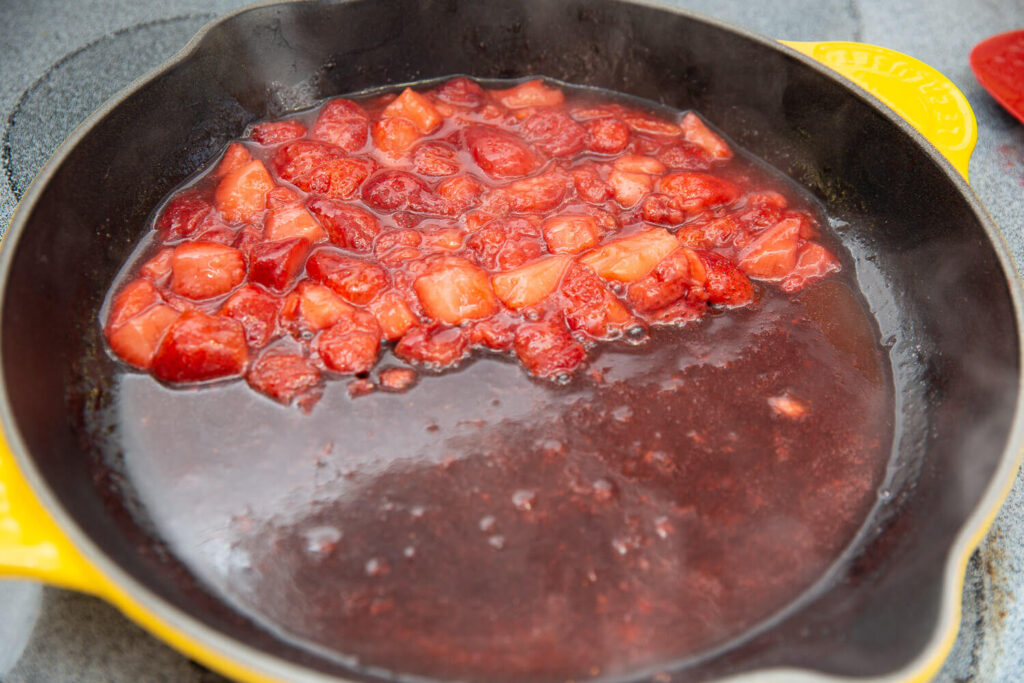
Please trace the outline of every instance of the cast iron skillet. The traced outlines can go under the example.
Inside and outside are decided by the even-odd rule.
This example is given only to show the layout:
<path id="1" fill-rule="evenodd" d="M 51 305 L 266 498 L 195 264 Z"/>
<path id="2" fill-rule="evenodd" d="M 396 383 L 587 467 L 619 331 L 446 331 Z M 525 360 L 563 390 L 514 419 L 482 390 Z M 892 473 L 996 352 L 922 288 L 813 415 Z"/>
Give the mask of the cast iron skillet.
<path id="1" fill-rule="evenodd" d="M 97 316 L 103 296 L 159 199 L 257 119 L 273 117 L 338 93 L 456 73 L 492 78 L 539 74 L 699 110 L 743 146 L 802 183 L 856 229 L 841 236 L 857 260 L 857 276 L 890 350 L 898 396 L 889 501 L 877 511 L 868 540 L 828 588 L 753 638 L 677 673 L 679 680 L 701 680 L 775 667 L 796 667 L 838 675 L 870 677 L 920 669 L 920 658 L 942 648 L 958 600 L 965 529 L 975 534 L 1011 477 L 1019 443 L 1020 303 L 1017 284 L 996 229 L 962 179 L 906 123 L 828 71 L 778 44 L 686 13 L 644 4 L 611 0 L 460 2 L 453 0 L 270 5 L 242 12 L 208 30 L 189 52 L 110 107 L 54 158 L 13 219 L 2 256 L 2 351 L 4 427 L 18 462 L 43 502 L 89 561 L 145 607 L 223 656 L 260 672 L 293 680 L 323 680 L 322 675 L 372 679 L 288 644 L 243 618 L 206 592 L 130 511 L 113 470 L 95 473 L 95 441 L 85 417 L 104 405 L 117 368 L 104 351 Z"/>

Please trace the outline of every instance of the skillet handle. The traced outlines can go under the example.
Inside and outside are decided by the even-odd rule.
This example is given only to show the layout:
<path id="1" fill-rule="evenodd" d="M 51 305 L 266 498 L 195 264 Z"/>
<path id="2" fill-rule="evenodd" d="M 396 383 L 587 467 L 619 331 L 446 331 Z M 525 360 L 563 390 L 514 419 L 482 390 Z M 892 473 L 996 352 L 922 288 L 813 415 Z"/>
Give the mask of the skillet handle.
<path id="1" fill-rule="evenodd" d="M 977 122 L 967 99 L 951 80 L 921 61 L 887 48 L 857 42 L 801 42 L 779 41 L 841 74 L 879 99 L 920 132 L 952 165 L 967 180 L 968 162 L 977 140 Z"/>

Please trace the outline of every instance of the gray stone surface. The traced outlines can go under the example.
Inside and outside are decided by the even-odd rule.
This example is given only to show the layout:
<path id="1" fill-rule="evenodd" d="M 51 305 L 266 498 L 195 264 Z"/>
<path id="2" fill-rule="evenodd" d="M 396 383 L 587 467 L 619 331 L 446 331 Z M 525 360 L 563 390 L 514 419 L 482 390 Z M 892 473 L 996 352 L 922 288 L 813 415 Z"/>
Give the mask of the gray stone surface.
<path id="1" fill-rule="evenodd" d="M 21 193 L 41 164 L 77 122 L 118 89 L 177 50 L 208 18 L 245 3 L 223 0 L 0 0 L 0 135 L 4 144 L 0 165 L 0 226 L 5 226 Z M 1017 0 L 962 2 L 958 0 L 777 0 L 767 3 L 732 0 L 676 0 L 679 4 L 777 38 L 817 40 L 862 40 L 900 50 L 925 61 L 949 76 L 967 95 L 979 120 L 979 140 L 970 168 L 971 184 L 1004 232 L 1016 261 L 1024 264 L 1024 127 L 995 104 L 975 82 L 967 63 L 969 48 L 988 35 L 1024 26 L 1024 2 Z M 92 598 L 32 584 L 0 582 L 0 679 L 6 683 L 176 681 L 182 683 L 212 683 L 221 679 L 184 659 L 124 619 L 112 608 Z M 964 616 L 958 640 L 937 681 L 1024 681 L 1024 480 L 1019 478 L 991 532 L 970 562 L 963 600 Z"/>

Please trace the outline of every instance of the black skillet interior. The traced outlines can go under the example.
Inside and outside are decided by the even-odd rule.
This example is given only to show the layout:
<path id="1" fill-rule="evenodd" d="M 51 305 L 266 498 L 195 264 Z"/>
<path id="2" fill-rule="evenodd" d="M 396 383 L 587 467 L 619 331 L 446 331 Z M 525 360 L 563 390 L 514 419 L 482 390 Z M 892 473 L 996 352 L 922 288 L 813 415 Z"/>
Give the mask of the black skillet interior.
<path id="1" fill-rule="evenodd" d="M 1017 394 L 1018 346 L 1014 310 L 1004 271 L 983 228 L 985 217 L 906 131 L 830 76 L 762 40 L 673 11 L 612 0 L 530 1 L 402 0 L 273 6 L 246 11 L 211 29 L 190 54 L 109 111 L 67 155 L 36 203 L 16 219 L 7 247 L 14 250 L 3 306 L 2 353 L 9 402 L 30 456 L 55 497 L 97 547 L 155 595 L 235 639 L 311 668 L 341 673 L 345 670 L 274 638 L 211 597 L 165 550 L 123 498 L 117 468 L 95 469 L 96 436 L 87 418 L 105 405 L 116 367 L 106 356 L 96 320 L 104 292 L 133 246 L 157 201 L 253 121 L 310 105 L 332 94 L 456 73 L 492 78 L 541 74 L 575 83 L 603 87 L 702 112 L 742 145 L 795 178 L 853 226 L 841 236 L 858 260 L 858 277 L 884 336 L 893 335 L 891 354 L 899 396 L 892 499 L 875 521 L 875 535 L 831 589 L 765 633 L 680 675 L 680 680 L 695 680 L 772 665 L 805 666 L 844 675 L 879 675 L 907 664 L 931 639 L 938 615 L 947 556 L 955 534 L 979 501 L 1003 453 Z"/>

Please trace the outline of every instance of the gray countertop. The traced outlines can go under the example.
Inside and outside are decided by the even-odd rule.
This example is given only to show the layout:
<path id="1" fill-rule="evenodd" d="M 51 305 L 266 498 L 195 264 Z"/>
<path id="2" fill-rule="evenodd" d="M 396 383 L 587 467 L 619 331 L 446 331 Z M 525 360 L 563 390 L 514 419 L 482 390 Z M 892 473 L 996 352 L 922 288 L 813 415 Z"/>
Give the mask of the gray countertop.
<path id="1" fill-rule="evenodd" d="M 0 156 L 0 226 L 6 226 L 18 198 L 43 162 L 75 124 L 116 91 L 178 50 L 196 30 L 216 15 L 248 3 L 225 0 L 0 0 L 0 110 L 3 147 Z M 945 73 L 964 91 L 978 117 L 979 139 L 970 167 L 970 182 L 1004 233 L 1016 261 L 1024 264 L 1024 127 L 1004 111 L 980 88 L 969 69 L 967 57 L 972 45 L 993 34 L 1024 27 L 1024 0 L 778 0 L 768 3 L 733 0 L 670 1 L 773 37 L 797 40 L 857 40 L 881 45 L 913 55 Z M 94 598 L 28 583 L 0 581 L 0 679 L 6 683 L 122 683 L 145 681 L 208 683 L 224 680 L 171 650 L 129 622 L 114 609 Z M 1024 681 L 1024 478 L 1018 477 L 1006 505 L 969 565 L 963 600 L 963 619 L 957 644 L 936 681 Z"/>

